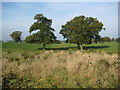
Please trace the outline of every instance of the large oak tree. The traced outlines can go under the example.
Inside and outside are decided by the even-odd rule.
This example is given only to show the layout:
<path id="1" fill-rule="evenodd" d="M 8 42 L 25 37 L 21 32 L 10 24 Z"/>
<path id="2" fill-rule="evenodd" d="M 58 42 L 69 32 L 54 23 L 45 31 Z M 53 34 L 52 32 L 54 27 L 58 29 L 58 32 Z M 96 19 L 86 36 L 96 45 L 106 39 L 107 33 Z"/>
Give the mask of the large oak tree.
<path id="1" fill-rule="evenodd" d="M 67 38 L 67 42 L 74 43 L 76 43 L 77 44 L 79 49 L 80 49 L 80 46 L 82 50 L 83 48 L 83 46 L 81 45 L 86 44 L 91 44 L 93 42 L 97 42 L 101 40 L 101 35 L 100 37 L 99 33 L 103 28 L 105 31 L 105 27 L 104 29 L 103 26 L 102 22 L 98 21 L 97 18 L 89 17 L 82 16 L 78 16 L 74 18 L 70 21 L 69 21 L 64 25 L 62 25 L 62 29 L 60 30 L 60 34 L 61 34 L 65 37 L 63 38 Z"/>
<path id="2" fill-rule="evenodd" d="M 53 31 L 56 31 L 51 27 L 52 21 L 52 19 L 48 19 L 47 17 L 43 16 L 43 14 L 38 14 L 34 16 L 34 19 L 37 21 L 35 22 L 30 26 L 30 30 L 29 31 L 30 33 L 34 31 L 39 30 L 38 32 L 32 35 L 27 37 L 26 40 L 27 41 L 31 42 L 29 41 L 33 42 L 31 41 L 39 43 L 43 43 L 43 48 L 45 49 L 46 44 L 51 43 L 49 42 L 53 42 L 57 39 L 56 38 L 54 35 Z"/>

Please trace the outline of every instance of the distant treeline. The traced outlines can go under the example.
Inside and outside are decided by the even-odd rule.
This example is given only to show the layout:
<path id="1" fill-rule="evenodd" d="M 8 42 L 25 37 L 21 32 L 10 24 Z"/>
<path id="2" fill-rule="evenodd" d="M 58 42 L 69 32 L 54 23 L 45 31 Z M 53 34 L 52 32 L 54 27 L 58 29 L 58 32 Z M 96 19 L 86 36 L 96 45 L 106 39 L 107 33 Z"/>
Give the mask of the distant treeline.
<path id="1" fill-rule="evenodd" d="M 120 38 L 114 38 L 106 37 L 102 37 L 101 40 L 101 42 L 120 42 Z M 58 41 L 54 42 L 54 44 L 58 44 L 63 43 L 68 41 L 64 40 L 56 40 Z M 13 40 L 3 41 L 0 40 L 0 42 L 15 42 Z M 24 42 L 24 40 L 21 41 Z"/>
<path id="2" fill-rule="evenodd" d="M 52 43 L 54 44 L 58 44 L 66 42 L 65 40 L 56 40 L 56 41 Z M 1 42 L 16 42 L 12 40 L 8 40 L 6 41 L 0 41 Z M 20 40 L 23 42 L 25 42 L 25 40 Z M 34 43 L 33 41 L 32 43 Z M 50 44 L 52 44 L 51 42 Z M 36 43 L 36 42 L 35 41 L 35 43 Z"/>
<path id="3" fill-rule="evenodd" d="M 111 42 L 111 41 L 115 42 L 119 42 L 120 40 L 120 38 L 114 38 L 106 37 L 102 37 L 101 40 L 103 42 Z"/>

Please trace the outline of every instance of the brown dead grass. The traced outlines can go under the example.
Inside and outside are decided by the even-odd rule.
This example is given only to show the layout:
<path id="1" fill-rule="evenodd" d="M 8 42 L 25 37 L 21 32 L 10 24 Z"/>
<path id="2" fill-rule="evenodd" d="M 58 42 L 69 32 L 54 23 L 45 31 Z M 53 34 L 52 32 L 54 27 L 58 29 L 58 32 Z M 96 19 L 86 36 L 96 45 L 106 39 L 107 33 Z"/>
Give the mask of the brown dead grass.
<path id="1" fill-rule="evenodd" d="M 12 53 L 5 55 L 7 54 L 3 53 L 3 69 L 2 67 L 3 71 L 4 74 L 8 74 L 11 70 L 12 71 L 21 77 L 25 77 L 29 76 L 37 82 L 42 79 L 50 77 L 48 78 L 54 79 L 56 80 L 56 84 L 60 86 L 61 87 L 73 87 L 71 88 L 78 87 L 104 87 L 102 88 L 109 87 L 113 87 L 115 86 L 110 86 L 112 82 L 113 83 L 118 84 L 118 55 L 116 54 L 108 54 L 104 52 L 103 53 L 95 52 L 88 53 L 77 51 L 76 52 L 71 54 L 71 53 L 63 51 L 58 52 L 54 52 L 53 50 L 50 51 L 45 51 L 37 55 L 34 55 L 35 58 L 31 58 L 25 59 L 19 54 Z M 14 61 L 10 62 L 9 59 L 11 57 L 17 57 L 21 60 L 17 61 Z M 113 75 L 114 77 L 111 76 Z"/>

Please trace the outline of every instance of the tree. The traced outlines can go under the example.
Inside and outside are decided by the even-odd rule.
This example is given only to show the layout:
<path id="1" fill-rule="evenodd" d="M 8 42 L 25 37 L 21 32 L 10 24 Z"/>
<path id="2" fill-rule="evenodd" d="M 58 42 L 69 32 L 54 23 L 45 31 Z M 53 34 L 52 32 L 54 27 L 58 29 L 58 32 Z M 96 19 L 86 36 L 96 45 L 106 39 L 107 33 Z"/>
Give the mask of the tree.
<path id="1" fill-rule="evenodd" d="M 55 43 L 56 44 L 60 44 L 61 42 L 59 40 L 55 40 L 54 44 Z"/>
<path id="2" fill-rule="evenodd" d="M 14 31 L 11 35 L 10 33 L 11 38 L 16 42 L 23 42 L 21 40 L 21 36 L 22 32 L 20 31 Z"/>
<path id="3" fill-rule="evenodd" d="M 118 38 L 120 37 L 116 38 L 116 42 L 120 42 L 120 38 Z"/>
<path id="4" fill-rule="evenodd" d="M 76 43 L 77 44 L 79 49 L 80 49 L 80 46 L 82 50 L 83 48 L 83 46 L 81 45 L 86 44 L 91 44 L 92 42 L 96 42 L 96 43 L 101 40 L 101 35 L 100 37 L 99 33 L 103 28 L 105 31 L 105 27 L 104 29 L 103 26 L 102 22 L 98 21 L 97 18 L 89 17 L 82 16 L 78 16 L 74 18 L 70 21 L 69 21 L 64 25 L 62 25 L 62 29 L 60 30 L 60 34 L 62 34 L 65 39 L 66 37 L 68 42 Z"/>
<path id="5" fill-rule="evenodd" d="M 103 42 L 110 42 L 112 40 L 108 37 L 104 37 L 102 38 Z"/>
<path id="6" fill-rule="evenodd" d="M 23 40 L 27 43 L 42 43 L 40 40 L 38 35 L 37 34 L 39 33 L 35 33 L 35 34 L 27 36 L 25 40 Z M 62 43 L 58 40 L 53 40 L 55 41 L 50 40 L 47 44 L 59 44 Z"/>
<path id="7" fill-rule="evenodd" d="M 56 31 L 51 27 L 52 21 L 52 19 L 49 19 L 44 16 L 42 15 L 44 14 L 39 14 L 35 15 L 34 19 L 37 21 L 35 22 L 30 26 L 30 30 L 29 31 L 30 33 L 34 31 L 39 30 L 38 32 L 32 35 L 27 37 L 26 40 L 26 41 L 31 42 L 32 41 L 33 42 L 42 43 L 43 45 L 44 50 L 47 43 L 48 45 L 50 42 L 54 42 L 56 40 L 56 36 L 55 38 L 53 31 Z"/>
<path id="8" fill-rule="evenodd" d="M 23 40 L 27 43 L 36 43 L 38 42 L 34 39 L 37 38 L 35 36 L 37 35 L 34 34 L 32 35 L 27 36 L 25 40 Z"/>
<path id="9" fill-rule="evenodd" d="M 110 39 L 114 42 L 115 42 L 115 38 Z"/>

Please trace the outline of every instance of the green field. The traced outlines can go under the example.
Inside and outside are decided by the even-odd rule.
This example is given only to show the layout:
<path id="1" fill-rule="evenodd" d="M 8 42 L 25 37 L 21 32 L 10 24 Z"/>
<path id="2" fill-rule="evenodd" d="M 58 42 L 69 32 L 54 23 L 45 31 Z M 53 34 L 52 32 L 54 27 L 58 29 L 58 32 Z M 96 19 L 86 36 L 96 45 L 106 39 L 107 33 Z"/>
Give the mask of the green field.
<path id="1" fill-rule="evenodd" d="M 34 44 L 22 43 L 8 42 L 4 42 L 6 43 L 2 43 L 2 47 L 3 51 L 19 51 L 17 52 L 26 51 L 41 51 L 42 49 L 42 44 Z M 118 52 L 118 43 L 116 42 L 107 42 L 103 43 L 96 43 L 98 44 L 94 43 L 89 45 L 84 45 L 84 49 L 87 50 L 97 50 L 109 52 L 116 53 Z M 62 43 L 60 44 L 47 44 L 46 46 L 47 50 L 61 50 L 74 51 L 78 51 L 77 46 L 76 44 Z"/>
<path id="2" fill-rule="evenodd" d="M 3 42 L 2 45 L 2 81 L 3 89 L 10 88 L 117 88 L 119 87 L 118 82 L 118 66 L 119 62 L 118 57 L 117 51 L 118 53 L 118 43 L 114 42 L 99 43 L 97 44 L 94 43 L 90 45 L 84 45 L 84 50 L 81 50 L 77 49 L 77 45 L 75 44 L 64 43 L 58 44 L 52 44 L 46 45 L 46 50 L 42 50 L 42 44 L 33 44 L 23 43 L 7 42 Z"/>

